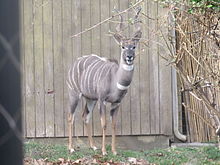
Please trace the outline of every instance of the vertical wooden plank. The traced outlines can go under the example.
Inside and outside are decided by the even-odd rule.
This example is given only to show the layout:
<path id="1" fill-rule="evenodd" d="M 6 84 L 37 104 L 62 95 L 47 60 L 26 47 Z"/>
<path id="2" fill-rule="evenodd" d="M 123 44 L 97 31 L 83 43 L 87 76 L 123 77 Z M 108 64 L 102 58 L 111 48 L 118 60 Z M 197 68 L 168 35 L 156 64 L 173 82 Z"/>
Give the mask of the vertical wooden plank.
<path id="1" fill-rule="evenodd" d="M 131 90 L 129 87 L 128 92 L 123 100 L 122 99 L 121 106 L 121 119 L 122 135 L 130 135 L 131 133 L 131 122 L 132 124 L 131 117 L 131 105 L 130 107 L 131 101 Z M 120 11 L 121 11 L 129 7 L 131 0 L 127 1 L 120 1 Z M 127 20 L 131 17 L 131 13 L 129 12 L 128 14 L 124 14 L 124 22 L 128 23 L 127 22 Z M 131 32 L 130 27 L 129 25 L 129 29 L 125 31 L 126 35 L 129 37 Z M 130 85 L 133 85 L 133 81 L 132 84 Z M 126 27 L 126 24 L 125 25 Z"/>
<path id="2" fill-rule="evenodd" d="M 64 136 L 64 129 L 63 102 L 63 90 L 64 86 L 63 81 L 63 59 L 62 30 L 62 1 L 60 0 L 54 0 L 53 3 L 53 46 L 54 66 L 54 89 L 55 93 L 54 104 L 54 110 L 55 114 L 54 118 L 55 118 L 54 122 L 55 130 L 55 136 L 57 137 Z"/>
<path id="3" fill-rule="evenodd" d="M 156 21 L 157 15 L 157 7 L 158 3 L 153 1 L 149 1 L 149 17 L 153 18 L 155 20 L 149 20 L 150 32 L 149 40 L 150 39 L 149 45 L 151 49 L 149 51 L 149 55 L 150 77 L 150 109 L 151 113 L 150 117 L 151 121 L 151 134 L 158 134 L 159 132 L 159 128 L 160 124 L 158 123 L 159 121 L 159 106 L 160 108 L 159 101 L 159 69 L 158 71 L 159 63 L 158 50 L 157 41 L 158 39 L 156 34 L 155 34 L 157 31 L 157 19 Z"/>
<path id="4" fill-rule="evenodd" d="M 89 28 L 91 25 L 91 4 L 94 3 L 92 0 L 87 0 L 89 1 L 82 1 L 81 4 L 81 12 L 82 24 L 82 28 L 83 30 Z M 82 43 L 81 41 L 82 47 L 81 47 L 82 49 L 82 55 L 87 55 L 91 54 L 92 47 L 91 46 L 91 31 L 87 32 L 82 35 Z M 81 100 L 83 101 L 83 108 L 82 106 L 83 110 L 85 105 L 85 100 Z M 85 130 L 84 128 L 83 133 L 83 135 L 86 135 Z M 81 113 L 80 114 L 81 116 Z M 84 124 L 83 125 L 84 127 Z"/>
<path id="5" fill-rule="evenodd" d="M 34 87 L 35 83 L 34 74 L 34 54 L 33 41 L 34 43 L 33 34 L 33 12 L 32 8 L 33 4 L 31 0 L 24 0 L 24 29 L 25 37 L 24 35 L 25 45 L 24 44 L 25 50 L 24 52 L 25 56 L 25 67 L 26 71 L 25 78 L 26 86 L 25 90 L 26 96 L 26 113 L 27 131 L 27 137 L 35 137 L 35 108 Z"/>
<path id="6" fill-rule="evenodd" d="M 100 52 L 99 56 L 105 57 L 109 58 L 110 56 L 109 47 L 110 49 L 109 42 L 109 38 L 106 34 L 108 33 L 109 29 L 109 24 L 107 23 L 103 24 L 102 24 L 100 28 Z M 98 104 L 97 104 L 94 110 L 93 115 L 93 133 L 95 136 L 99 136 L 102 135 L 101 128 L 100 115 L 98 107 Z M 109 0 L 107 0 L 104 2 L 101 0 L 99 0 L 99 4 L 100 6 L 99 11 L 100 19 L 99 21 L 103 20 L 109 17 Z M 97 10 L 94 7 L 96 6 L 94 6 L 92 12 L 94 12 L 93 10 Z M 108 114 L 108 111 L 107 112 Z"/>
<path id="7" fill-rule="evenodd" d="M 44 78 L 43 53 L 43 38 L 42 19 L 42 0 L 35 0 L 33 5 L 34 11 L 33 9 L 34 17 L 34 57 L 35 65 L 34 63 L 35 69 L 35 98 L 36 116 L 36 136 L 39 137 L 43 137 L 45 134 L 44 115 Z"/>
<path id="8" fill-rule="evenodd" d="M 89 28 L 91 23 L 90 21 L 91 21 L 90 19 L 91 15 L 90 15 L 91 13 L 90 12 L 91 0 L 87 1 L 82 1 L 81 4 L 81 14 L 82 30 Z M 82 43 L 81 41 L 82 45 L 82 55 L 87 55 L 91 54 L 91 31 L 87 32 L 82 35 Z"/>
<path id="9" fill-rule="evenodd" d="M 120 61 L 120 49 L 118 45 L 115 41 L 115 40 L 111 35 L 110 40 L 110 56 L 112 59 L 116 59 L 119 63 Z M 110 16 L 116 13 L 113 13 L 114 9 L 116 9 L 121 10 L 125 8 L 126 8 L 127 3 L 126 1 L 122 1 L 120 2 L 116 0 L 114 1 L 110 0 L 110 6 L 109 10 Z M 122 115 L 121 107 L 120 105 L 117 117 L 116 128 L 116 135 L 121 135 L 121 126 L 122 126 L 121 122 L 122 118 L 121 113 Z M 109 112 L 108 115 L 107 121 L 109 125 L 107 128 L 107 134 L 110 134 L 111 136 L 111 123 L 109 119 L 110 119 Z M 110 27 L 111 31 L 116 31 L 116 28 L 117 24 L 110 22 Z M 118 21 L 117 17 L 116 20 Z M 121 6 L 121 9 L 120 8 Z"/>
<path id="10" fill-rule="evenodd" d="M 133 135 L 136 135 L 141 133 L 141 113 L 140 109 L 141 107 L 139 86 L 140 88 L 140 59 L 141 57 L 137 55 L 135 59 L 134 65 L 134 69 L 133 82 L 131 86 L 131 117 L 132 123 L 131 127 L 132 129 L 131 131 Z M 136 47 L 136 54 L 138 54 L 140 53 L 140 49 L 139 46 L 141 45 L 138 45 L 137 49 Z M 136 31 L 135 27 L 134 26 L 132 27 L 134 32 L 131 36 L 132 38 L 133 36 L 133 35 Z"/>
<path id="11" fill-rule="evenodd" d="M 64 99 L 63 103 L 64 111 L 63 109 L 64 117 L 64 136 L 67 136 L 68 134 L 68 126 L 67 122 L 68 118 L 67 118 L 69 107 L 69 99 L 66 82 L 68 71 L 69 70 L 71 65 L 72 65 L 72 38 L 69 37 L 72 35 L 72 21 L 73 23 L 72 16 L 72 1 L 70 0 L 64 0 L 66 1 L 62 1 L 63 11 L 63 33 L 63 58 L 64 74 L 63 72 L 64 79 L 63 77 L 64 83 Z"/>
<path id="12" fill-rule="evenodd" d="M 54 87 L 53 82 L 54 76 L 53 72 L 54 66 L 53 68 L 54 63 L 53 56 L 53 43 L 52 38 L 53 40 L 53 35 L 52 28 L 53 30 L 52 15 L 52 1 L 44 0 L 43 1 L 43 32 L 44 52 L 44 78 L 45 104 L 45 118 L 46 136 L 49 137 L 53 137 L 54 135 Z"/>
<path id="13" fill-rule="evenodd" d="M 159 71 L 160 77 L 159 75 L 160 87 L 160 124 L 161 132 L 159 133 L 166 135 L 172 135 L 172 89 L 171 84 L 172 86 L 171 75 L 171 67 L 169 66 L 167 66 L 167 62 L 164 59 L 160 58 L 159 61 Z M 158 9 L 158 18 L 160 18 L 160 21 L 159 25 L 163 25 L 160 28 L 162 32 L 167 39 L 168 35 L 168 23 L 166 18 L 168 17 L 168 9 L 160 7 Z M 161 35 L 159 39 L 160 42 L 164 47 L 159 46 L 159 55 L 161 55 L 167 57 L 168 57 L 168 53 L 165 48 L 166 43 L 165 42 Z"/>
<path id="14" fill-rule="evenodd" d="M 106 23 L 101 25 L 101 56 L 108 58 L 112 57 L 110 55 L 110 37 L 108 36 L 107 35 L 109 31 L 110 28 L 109 23 Z M 110 0 L 108 0 L 104 2 L 101 0 L 100 1 L 100 7 L 101 21 L 107 18 L 109 18 L 110 14 L 109 12 L 110 10 Z"/>
<path id="15" fill-rule="evenodd" d="M 73 26 L 74 34 L 80 32 L 82 29 L 82 23 L 81 25 L 82 20 L 81 11 L 82 1 L 74 0 L 73 7 L 73 13 L 74 19 Z M 82 113 L 82 101 L 79 101 L 78 105 L 76 109 L 76 115 L 74 123 L 75 135 L 76 136 L 83 136 L 83 123 L 81 115 Z M 76 37 L 75 37 L 73 41 L 73 62 L 79 57 L 82 55 L 82 36 L 80 35 Z M 84 5 L 86 5 L 85 2 L 84 0 Z"/>
<path id="16" fill-rule="evenodd" d="M 150 89 L 150 83 L 149 79 L 150 75 L 149 66 L 149 55 L 150 57 L 149 50 L 147 50 L 151 48 L 145 46 L 141 44 L 140 65 L 140 89 L 141 108 L 141 134 L 150 134 L 150 111 L 149 104 L 150 97 L 149 93 Z M 142 17 L 143 24 L 142 29 L 142 37 L 146 39 L 146 43 L 149 38 L 149 31 L 148 26 L 149 28 L 149 19 L 145 17 Z M 148 1 L 145 1 L 142 8 L 143 12 L 147 14 L 148 16 L 148 7 L 149 9 Z"/>
<path id="17" fill-rule="evenodd" d="M 26 84 L 25 80 L 26 76 L 24 75 L 26 75 L 25 68 L 25 40 L 24 23 L 24 0 L 21 0 L 20 3 L 20 14 L 21 22 L 20 26 L 21 30 L 21 58 L 22 74 L 22 128 L 23 136 L 26 137 L 27 137 L 26 122 L 26 93 L 25 88 L 26 90 Z"/>
<path id="18" fill-rule="evenodd" d="M 97 55 L 100 56 L 100 46 L 101 42 L 100 33 L 101 28 L 100 26 L 91 31 L 91 45 L 92 53 Z M 101 17 L 100 8 L 100 0 L 93 0 L 91 4 L 91 26 L 95 25 L 96 23 L 100 22 Z M 93 127 L 92 129 L 94 135 L 94 130 L 98 130 L 101 131 L 100 116 L 100 114 L 97 105 L 96 106 L 93 112 L 92 120 L 90 122 Z"/>

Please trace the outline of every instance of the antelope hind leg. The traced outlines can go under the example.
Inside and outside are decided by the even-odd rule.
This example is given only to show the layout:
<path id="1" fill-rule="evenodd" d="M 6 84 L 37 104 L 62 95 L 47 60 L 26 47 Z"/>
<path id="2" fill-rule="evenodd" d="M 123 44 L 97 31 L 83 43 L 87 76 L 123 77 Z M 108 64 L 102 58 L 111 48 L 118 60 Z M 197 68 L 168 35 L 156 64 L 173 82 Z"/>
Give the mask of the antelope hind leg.
<path id="1" fill-rule="evenodd" d="M 100 104 L 100 113 L 101 119 L 102 133 L 102 155 L 107 155 L 105 144 L 106 129 L 106 107 L 102 101 Z"/>
<path id="2" fill-rule="evenodd" d="M 73 136 L 72 138 L 73 134 L 73 128 L 74 118 L 74 114 L 69 113 L 68 118 L 68 126 L 69 140 L 68 148 L 70 153 L 75 152 L 73 144 Z"/>
<path id="3" fill-rule="evenodd" d="M 73 91 L 69 91 L 70 105 L 70 107 L 68 115 L 68 125 L 69 141 L 68 148 L 70 153 L 74 152 L 75 150 L 74 151 L 73 138 L 73 127 L 75 115 L 75 111 L 79 100 L 79 96 L 74 92 Z"/>
<path id="4" fill-rule="evenodd" d="M 86 129 L 88 136 L 88 137 L 90 148 L 92 148 L 94 151 L 98 149 L 97 148 L 94 144 L 93 138 L 92 137 L 91 128 L 89 124 L 93 109 L 94 109 L 96 102 L 96 101 L 91 100 L 87 99 L 86 101 L 86 105 L 83 113 L 83 118 Z"/>

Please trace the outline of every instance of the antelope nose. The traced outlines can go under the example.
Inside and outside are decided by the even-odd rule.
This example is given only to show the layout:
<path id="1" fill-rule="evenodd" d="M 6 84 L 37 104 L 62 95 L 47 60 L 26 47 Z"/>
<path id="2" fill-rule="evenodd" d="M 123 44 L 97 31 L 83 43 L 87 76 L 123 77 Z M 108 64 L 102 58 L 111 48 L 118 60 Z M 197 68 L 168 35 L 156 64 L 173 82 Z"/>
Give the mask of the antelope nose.
<path id="1" fill-rule="evenodd" d="M 130 55 L 126 57 L 130 60 L 133 60 L 133 56 Z"/>

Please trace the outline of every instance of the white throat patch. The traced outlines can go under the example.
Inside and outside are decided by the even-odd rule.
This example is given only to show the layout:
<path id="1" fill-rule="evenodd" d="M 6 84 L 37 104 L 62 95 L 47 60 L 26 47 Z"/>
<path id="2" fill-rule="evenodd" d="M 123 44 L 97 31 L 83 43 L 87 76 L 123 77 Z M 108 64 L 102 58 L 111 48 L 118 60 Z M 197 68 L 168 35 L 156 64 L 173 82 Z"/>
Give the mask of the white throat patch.
<path id="1" fill-rule="evenodd" d="M 126 86 L 122 85 L 117 82 L 117 88 L 120 90 L 125 90 L 129 89 L 130 85 Z"/>
<path id="2" fill-rule="evenodd" d="M 124 64 L 123 63 L 122 68 L 127 71 L 131 71 L 135 68 L 134 67 L 133 65 L 128 65 Z"/>

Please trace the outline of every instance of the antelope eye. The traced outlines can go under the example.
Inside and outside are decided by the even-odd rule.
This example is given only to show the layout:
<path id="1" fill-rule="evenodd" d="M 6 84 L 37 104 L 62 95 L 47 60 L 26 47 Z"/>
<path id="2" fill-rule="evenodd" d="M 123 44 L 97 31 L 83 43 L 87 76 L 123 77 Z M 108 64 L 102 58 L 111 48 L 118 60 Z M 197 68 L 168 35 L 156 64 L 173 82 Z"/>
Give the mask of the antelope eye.
<path id="1" fill-rule="evenodd" d="M 124 45 L 123 47 L 122 45 L 122 49 L 125 49 Z"/>
<path id="2" fill-rule="evenodd" d="M 135 47 L 134 45 L 133 49 L 137 48 Z"/>

